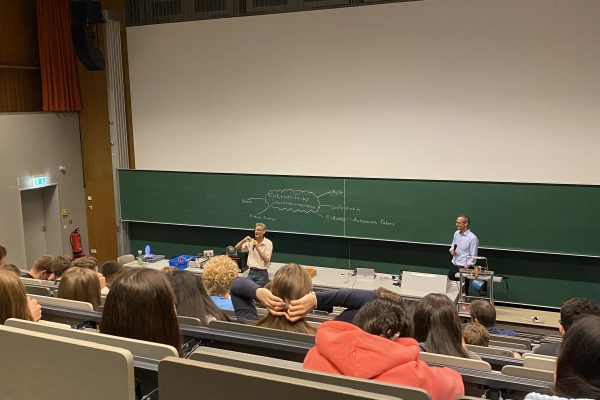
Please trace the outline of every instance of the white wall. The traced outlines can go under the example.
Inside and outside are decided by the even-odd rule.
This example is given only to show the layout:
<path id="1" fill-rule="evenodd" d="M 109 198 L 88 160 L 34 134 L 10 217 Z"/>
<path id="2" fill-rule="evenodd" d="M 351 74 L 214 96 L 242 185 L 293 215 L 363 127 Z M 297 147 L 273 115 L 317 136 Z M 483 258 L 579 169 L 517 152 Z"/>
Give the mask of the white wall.
<path id="1" fill-rule="evenodd" d="M 7 261 L 21 267 L 26 267 L 25 246 L 23 235 L 23 221 L 21 211 L 20 190 L 31 186 L 31 175 L 46 174 L 49 182 L 58 185 L 59 208 L 66 208 L 69 213 L 68 217 L 59 217 L 62 225 L 67 224 L 67 230 L 61 229 L 61 241 L 64 254 L 70 253 L 69 235 L 74 228 L 79 227 L 82 232 L 84 249 L 88 249 L 87 230 L 81 148 L 79 132 L 79 121 L 76 113 L 25 113 L 21 114 L 0 114 L 0 156 L 2 160 L 0 171 L 0 222 L 0 243 L 8 249 Z M 66 167 L 66 173 L 58 171 L 61 165 Z"/>
<path id="2" fill-rule="evenodd" d="M 134 27 L 127 29 L 136 161 L 137 168 L 146 169 L 279 174 L 494 181 L 600 184 L 600 45 L 600 0 L 430 0 L 428 1 Z"/>

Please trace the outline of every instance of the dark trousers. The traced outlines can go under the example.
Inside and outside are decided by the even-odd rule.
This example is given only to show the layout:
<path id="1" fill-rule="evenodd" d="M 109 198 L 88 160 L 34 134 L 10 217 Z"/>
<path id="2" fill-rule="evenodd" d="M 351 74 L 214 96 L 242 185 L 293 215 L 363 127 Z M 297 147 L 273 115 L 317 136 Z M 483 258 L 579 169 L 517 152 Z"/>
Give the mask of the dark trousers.
<path id="1" fill-rule="evenodd" d="M 460 279 L 456 277 L 456 275 L 459 271 L 459 269 L 463 267 L 461 266 L 457 266 L 451 263 L 450 270 L 449 268 L 448 275 L 448 279 L 454 281 L 459 281 Z M 465 295 L 468 295 L 469 286 L 470 284 L 470 280 L 465 278 L 464 281 L 463 292 L 464 290 Z"/>
<path id="2" fill-rule="evenodd" d="M 266 269 L 260 269 L 251 267 L 248 276 L 249 280 L 250 279 L 259 285 L 259 286 L 264 287 L 269 281 L 268 270 Z"/>

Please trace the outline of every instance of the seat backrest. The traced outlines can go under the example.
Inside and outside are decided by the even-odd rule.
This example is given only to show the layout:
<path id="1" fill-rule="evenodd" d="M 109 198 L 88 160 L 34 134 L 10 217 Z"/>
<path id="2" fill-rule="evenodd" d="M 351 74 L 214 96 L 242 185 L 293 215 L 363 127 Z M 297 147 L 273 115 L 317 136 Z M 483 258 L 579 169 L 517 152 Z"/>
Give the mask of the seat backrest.
<path id="1" fill-rule="evenodd" d="M 2 354 L 2 398 L 25 399 L 65 400 L 76 399 L 97 400 L 116 399 L 135 400 L 133 356 L 127 350 L 103 345 L 0 325 L 0 354 Z"/>
<path id="2" fill-rule="evenodd" d="M 529 348 L 524 344 L 510 342 L 506 341 L 494 340 L 490 340 L 489 342 L 489 346 L 492 347 L 498 347 L 511 349 L 520 350 L 531 350 L 531 345 L 529 345 Z"/>
<path id="3" fill-rule="evenodd" d="M 505 375 L 518 377 L 538 380 L 548 382 L 554 382 L 554 375 L 553 371 L 549 371 L 518 366 L 510 365 L 506 365 L 502 367 L 501 373 Z"/>
<path id="4" fill-rule="evenodd" d="M 216 320 L 209 323 L 209 327 L 211 328 L 229 331 L 265 336 L 283 339 L 299 341 L 314 344 L 314 336 L 306 334 L 285 331 L 276 329 L 266 328 L 248 324 L 236 323 L 237 322 L 218 321 Z"/>
<path id="5" fill-rule="evenodd" d="M 484 346 L 471 345 L 467 345 L 467 349 L 476 353 L 494 355 L 508 357 L 514 357 L 514 355 L 512 351 L 504 349 L 486 347 Z"/>
<path id="6" fill-rule="evenodd" d="M 30 294 L 41 296 L 46 296 L 50 297 L 52 296 L 52 292 L 50 288 L 46 286 L 38 286 L 26 284 L 25 287 L 27 293 Z"/>
<path id="7" fill-rule="evenodd" d="M 58 287 L 57 282 L 53 281 L 44 280 L 32 278 L 22 277 L 21 276 L 21 280 L 24 285 L 45 286 L 53 288 L 57 288 Z"/>
<path id="8" fill-rule="evenodd" d="M 130 262 L 135 261 L 135 259 L 134 255 L 130 254 L 125 254 L 118 257 L 117 258 L 117 262 L 123 265 L 124 265 Z"/>
<path id="9" fill-rule="evenodd" d="M 69 329 L 12 318 L 5 321 L 5 325 L 58 336 L 122 348 L 127 350 L 136 357 L 141 357 L 154 360 L 160 360 L 169 356 L 178 356 L 177 350 L 173 347 L 168 345 L 157 343 L 109 335 L 87 330 Z"/>
<path id="10" fill-rule="evenodd" d="M 30 296 L 34 298 L 42 305 L 49 305 L 62 307 L 81 310 L 90 311 L 95 311 L 91 303 L 60 298 L 50 297 L 44 296 L 32 295 Z"/>
<path id="11" fill-rule="evenodd" d="M 494 340 L 499 341 L 512 343 L 521 344 L 526 346 L 525 350 L 531 350 L 532 344 L 531 338 L 527 338 L 515 336 L 511 336 L 495 334 L 490 334 L 490 340 Z"/>
<path id="12" fill-rule="evenodd" d="M 247 369 L 190 360 L 173 358 L 169 357 L 159 363 L 159 388 L 161 400 L 176 400 L 201 397 L 231 399 L 240 397 L 242 392 L 244 400 L 262 400 L 266 398 L 284 398 L 288 400 L 322 399 L 350 400 L 369 399 L 389 400 L 398 398 L 390 396 L 296 378 L 282 377 L 273 374 Z"/>
<path id="13" fill-rule="evenodd" d="M 182 316 L 178 315 L 177 317 L 179 325 L 181 325 L 202 326 L 202 324 L 199 318 L 184 316 Z"/>
<path id="14" fill-rule="evenodd" d="M 523 358 L 523 366 L 529 368 L 538 369 L 547 371 L 554 372 L 556 365 L 557 357 L 539 355 L 533 354 L 529 354 Z"/>
<path id="15" fill-rule="evenodd" d="M 420 359 L 424 361 L 429 364 L 434 364 L 453 367 L 472 369 L 477 371 L 490 372 L 492 369 L 490 364 L 484 361 L 472 359 L 450 356 L 427 352 L 420 352 Z"/>
<path id="16" fill-rule="evenodd" d="M 376 393 L 383 394 L 405 399 L 418 400 L 427 400 L 431 398 L 425 390 L 401 385 L 384 383 L 377 381 L 320 372 L 303 369 L 301 363 L 257 355 L 204 346 L 199 348 L 188 357 L 192 360 L 202 361 L 216 364 L 249 369 L 285 377 L 295 378 L 335 385 Z"/>

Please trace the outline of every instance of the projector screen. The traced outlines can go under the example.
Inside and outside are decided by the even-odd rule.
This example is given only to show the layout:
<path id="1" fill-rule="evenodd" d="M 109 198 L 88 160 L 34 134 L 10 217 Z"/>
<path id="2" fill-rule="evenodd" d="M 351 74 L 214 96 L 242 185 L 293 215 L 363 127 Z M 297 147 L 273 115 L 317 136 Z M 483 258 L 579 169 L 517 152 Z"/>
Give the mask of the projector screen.
<path id="1" fill-rule="evenodd" d="M 600 184 L 600 45 L 600 0 L 431 0 L 425 1 L 133 27 L 127 29 L 136 169 L 442 180 Z"/>

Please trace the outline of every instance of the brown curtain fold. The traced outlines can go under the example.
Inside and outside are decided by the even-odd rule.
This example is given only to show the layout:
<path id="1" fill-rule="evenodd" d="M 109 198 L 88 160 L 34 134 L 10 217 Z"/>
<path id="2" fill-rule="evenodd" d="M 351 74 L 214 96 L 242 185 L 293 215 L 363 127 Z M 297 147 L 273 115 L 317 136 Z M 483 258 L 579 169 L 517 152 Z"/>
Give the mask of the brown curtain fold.
<path id="1" fill-rule="evenodd" d="M 76 64 L 71 35 L 71 20 L 69 4 L 69 0 L 37 0 L 38 39 L 39 45 L 43 107 L 43 111 L 80 111 L 82 107 Z"/>

